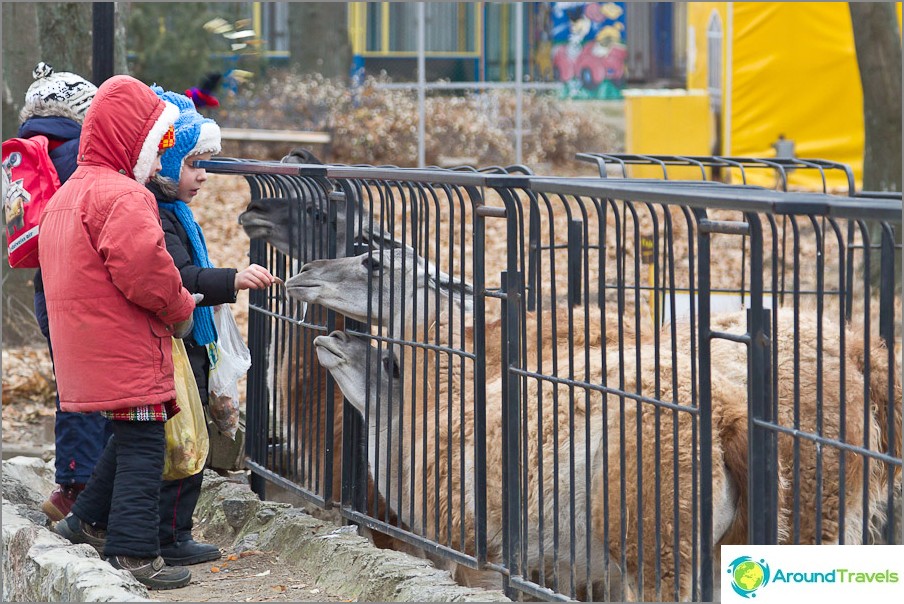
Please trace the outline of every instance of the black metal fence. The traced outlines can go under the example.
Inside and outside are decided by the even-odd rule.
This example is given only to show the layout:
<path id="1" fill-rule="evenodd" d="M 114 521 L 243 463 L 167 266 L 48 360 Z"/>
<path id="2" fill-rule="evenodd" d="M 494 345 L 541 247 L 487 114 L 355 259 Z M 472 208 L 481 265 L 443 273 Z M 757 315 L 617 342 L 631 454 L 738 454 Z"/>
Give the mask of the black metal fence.
<path id="1" fill-rule="evenodd" d="M 251 257 L 290 283 L 287 291 L 252 292 L 249 337 L 254 362 L 247 386 L 247 460 L 258 493 L 272 480 L 385 535 L 384 546 L 404 541 L 469 583 L 495 585 L 539 599 L 636 600 L 718 600 L 719 544 L 900 542 L 901 457 L 900 289 L 895 289 L 896 236 L 901 228 L 901 200 L 879 195 L 852 198 L 710 182 L 706 168 L 847 170 L 829 162 L 795 159 L 793 165 L 768 160 L 592 155 L 599 165 L 640 163 L 703 168 L 697 181 L 537 177 L 521 167 L 460 171 L 215 161 L 204 163 L 209 171 L 245 175 L 251 185 L 251 204 L 241 220 L 252 239 Z M 318 354 L 345 364 L 330 375 Z"/>

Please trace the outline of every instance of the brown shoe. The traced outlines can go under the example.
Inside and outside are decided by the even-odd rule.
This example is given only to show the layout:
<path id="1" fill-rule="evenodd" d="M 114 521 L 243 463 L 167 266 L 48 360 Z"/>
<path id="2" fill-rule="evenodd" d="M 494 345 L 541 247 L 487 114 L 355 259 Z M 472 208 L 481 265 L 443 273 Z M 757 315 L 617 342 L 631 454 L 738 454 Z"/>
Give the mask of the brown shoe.
<path id="1" fill-rule="evenodd" d="M 81 520 L 75 515 L 70 513 L 66 518 L 56 523 L 52 528 L 52 531 L 68 540 L 73 544 L 86 543 L 92 546 L 102 558 L 106 539 L 106 531 L 103 529 L 95 528 Z"/>
<path id="2" fill-rule="evenodd" d="M 110 556 L 107 560 L 114 568 L 126 570 L 149 589 L 156 590 L 173 589 L 183 587 L 191 581 L 191 571 L 183 567 L 173 567 L 166 564 L 162 557 L 150 558 L 138 558 L 126 556 Z"/>
<path id="3" fill-rule="evenodd" d="M 42 511 L 54 522 L 58 522 L 68 515 L 77 497 L 85 489 L 85 484 L 73 484 L 71 485 L 58 485 L 46 501 L 42 504 Z"/>

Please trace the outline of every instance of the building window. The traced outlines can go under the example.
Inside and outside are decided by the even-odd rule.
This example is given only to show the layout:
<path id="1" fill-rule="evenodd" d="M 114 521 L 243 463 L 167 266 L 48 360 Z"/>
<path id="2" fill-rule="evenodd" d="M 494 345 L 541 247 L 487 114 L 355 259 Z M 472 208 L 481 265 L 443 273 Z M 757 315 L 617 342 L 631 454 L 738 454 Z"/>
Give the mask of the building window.
<path id="1" fill-rule="evenodd" d="M 444 54 L 474 53 L 478 51 L 477 37 L 477 9 L 474 3 L 438 2 L 425 4 L 425 49 L 427 53 Z M 416 3 L 389 2 L 367 2 L 366 31 L 367 37 L 366 48 L 367 52 L 384 54 L 417 52 L 418 20 L 418 7 Z"/>
<path id="2" fill-rule="evenodd" d="M 262 18 L 260 35 L 265 42 L 268 51 L 285 52 L 289 51 L 288 25 L 289 11 L 288 4 L 283 2 L 267 2 L 262 4 L 261 11 Z"/>

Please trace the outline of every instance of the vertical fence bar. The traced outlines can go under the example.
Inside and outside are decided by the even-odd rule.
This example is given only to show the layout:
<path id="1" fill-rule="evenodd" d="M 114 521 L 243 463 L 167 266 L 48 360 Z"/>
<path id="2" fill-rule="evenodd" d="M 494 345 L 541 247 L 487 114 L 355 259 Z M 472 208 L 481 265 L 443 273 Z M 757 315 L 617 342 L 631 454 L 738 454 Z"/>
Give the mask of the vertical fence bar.
<path id="1" fill-rule="evenodd" d="M 568 226 L 567 252 L 568 275 L 568 302 L 571 307 L 582 304 L 581 286 L 583 243 L 583 233 L 582 222 L 578 220 L 570 220 Z"/>
<path id="2" fill-rule="evenodd" d="M 539 272 L 539 262 L 541 249 L 540 238 L 540 215 L 538 203 L 535 197 L 531 196 L 529 212 L 528 249 L 528 266 L 527 295 L 526 306 L 528 311 L 534 311 L 536 308 L 541 287 Z"/>
<path id="3" fill-rule="evenodd" d="M 698 291 L 699 303 L 698 336 L 700 360 L 699 365 L 699 403 L 701 418 L 701 433 L 703 429 L 703 422 L 705 419 L 711 428 L 711 416 L 707 418 L 711 411 L 712 392 L 711 371 L 712 366 L 710 302 L 711 286 L 711 236 L 708 230 L 699 227 L 706 219 L 706 210 L 694 210 L 698 226 L 697 232 L 698 250 Z M 706 488 L 707 482 L 710 499 L 712 494 L 711 477 L 712 460 L 711 451 L 701 450 L 705 454 L 701 460 L 701 486 Z M 712 601 L 712 576 L 710 559 L 710 572 L 701 571 L 702 601 Z M 712 536 L 712 520 L 711 509 L 707 519 L 701 519 L 700 531 L 705 536 Z M 712 547 L 711 538 L 703 538 L 703 566 L 707 567 L 707 543 Z"/>
<path id="4" fill-rule="evenodd" d="M 481 566 L 487 559 L 487 479 L 486 456 L 486 363 L 480 360 L 486 359 L 485 317 L 486 297 L 485 270 L 485 256 L 486 234 L 484 217 L 475 211 L 473 216 L 474 226 L 473 248 L 474 326 L 474 351 L 477 358 L 475 365 L 474 403 L 475 465 L 474 473 L 475 487 L 475 514 L 476 518 L 475 533 L 476 558 Z"/>

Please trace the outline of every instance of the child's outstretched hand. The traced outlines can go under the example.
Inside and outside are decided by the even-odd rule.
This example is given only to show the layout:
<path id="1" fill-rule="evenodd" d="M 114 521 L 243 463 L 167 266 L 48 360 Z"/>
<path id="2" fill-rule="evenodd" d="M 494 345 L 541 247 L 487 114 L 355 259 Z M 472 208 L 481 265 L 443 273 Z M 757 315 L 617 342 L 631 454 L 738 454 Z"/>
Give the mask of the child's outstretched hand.
<path id="1" fill-rule="evenodd" d="M 256 264 L 251 264 L 246 268 L 236 273 L 235 280 L 235 290 L 238 291 L 248 289 L 264 289 L 275 283 L 277 279 L 265 268 Z"/>

